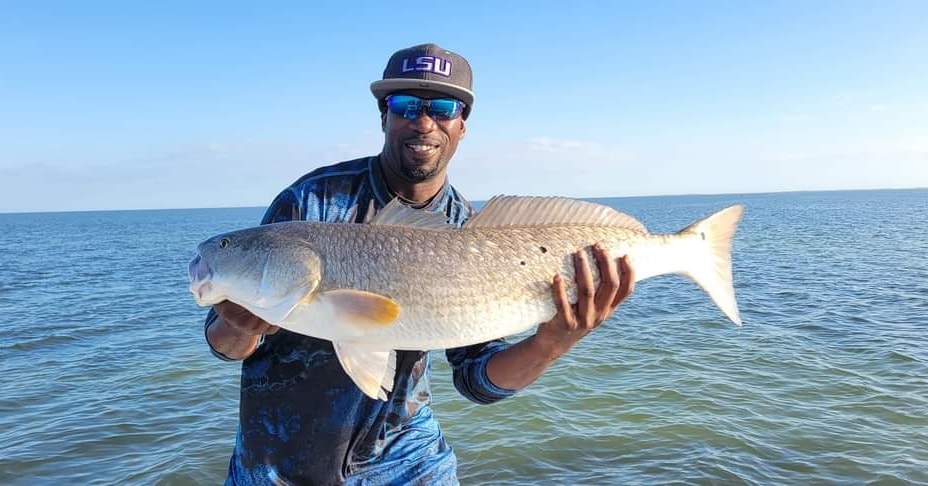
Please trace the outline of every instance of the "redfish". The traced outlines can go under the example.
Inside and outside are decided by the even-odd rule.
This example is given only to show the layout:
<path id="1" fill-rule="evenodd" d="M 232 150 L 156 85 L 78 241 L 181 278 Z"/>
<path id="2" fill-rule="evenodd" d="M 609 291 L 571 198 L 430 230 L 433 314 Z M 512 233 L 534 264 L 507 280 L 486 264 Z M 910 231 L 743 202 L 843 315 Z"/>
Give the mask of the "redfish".
<path id="1" fill-rule="evenodd" d="M 345 371 L 367 396 L 384 400 L 394 384 L 395 350 L 427 350 L 459 347 L 517 334 L 552 318 L 557 313 L 550 289 L 553 275 L 562 274 L 572 303 L 576 300 L 573 253 L 599 243 L 614 257 L 628 256 L 637 281 L 664 274 L 681 274 L 695 281 L 732 322 L 741 324 L 732 282 L 730 251 L 733 237 L 743 212 L 742 205 L 730 206 L 673 234 L 650 234 L 638 220 L 606 206 L 568 198 L 497 196 L 461 228 L 451 227 L 442 215 L 411 209 L 394 200 L 380 211 L 369 224 L 329 223 L 300 221 L 276 223 L 218 235 L 198 245 L 198 254 L 189 265 L 190 287 L 199 305 L 208 306 L 229 299 L 266 321 L 293 332 L 331 341 Z M 600 278 L 594 264 L 594 281 Z"/>

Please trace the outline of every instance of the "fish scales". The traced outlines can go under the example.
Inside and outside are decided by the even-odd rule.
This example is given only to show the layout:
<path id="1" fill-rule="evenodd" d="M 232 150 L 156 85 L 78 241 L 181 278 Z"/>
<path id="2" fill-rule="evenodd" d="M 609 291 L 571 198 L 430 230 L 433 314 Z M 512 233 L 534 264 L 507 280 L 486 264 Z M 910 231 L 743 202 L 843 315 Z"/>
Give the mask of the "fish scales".
<path id="1" fill-rule="evenodd" d="M 599 242 L 614 257 L 627 256 L 637 281 L 664 274 L 682 274 L 697 283 L 733 323 L 741 324 L 731 276 L 731 244 L 744 207 L 728 207 L 673 234 L 653 235 L 634 218 L 597 204 L 563 198 L 498 197 L 493 199 L 461 229 L 450 229 L 440 215 L 410 209 L 395 200 L 378 212 L 369 224 L 325 223 L 298 221 L 272 224 L 218 235 L 200 244 L 189 266 L 190 288 L 199 305 L 212 305 L 229 299 L 266 321 L 290 331 L 332 341 L 344 370 L 370 398 L 385 399 L 392 388 L 396 350 L 427 350 L 465 346 L 520 333 L 556 315 L 551 286 L 554 275 L 561 274 L 571 303 L 576 301 L 573 253 L 585 250 L 596 284 L 600 281 L 590 247 Z"/>
<path id="2" fill-rule="evenodd" d="M 664 243 L 660 238 L 624 229 L 575 225 L 449 230 L 427 230 L 395 226 L 320 224 L 293 226 L 312 247 L 325 255 L 323 277 L 319 291 L 346 288 L 358 289 L 390 297 L 404 309 L 392 326 L 370 329 L 361 342 L 402 341 L 402 349 L 432 349 L 461 346 L 473 340 L 488 340 L 519 333 L 549 318 L 555 311 L 550 285 L 554 275 L 560 273 L 568 284 L 568 295 L 573 303 L 577 300 L 572 253 L 585 247 L 591 262 L 590 246 L 598 241 L 614 255 L 628 254 L 633 240 L 639 245 Z M 598 269 L 593 265 L 594 282 L 599 282 Z M 303 314 L 298 307 L 292 319 L 299 319 Z M 457 332 L 447 333 L 449 326 Z"/>

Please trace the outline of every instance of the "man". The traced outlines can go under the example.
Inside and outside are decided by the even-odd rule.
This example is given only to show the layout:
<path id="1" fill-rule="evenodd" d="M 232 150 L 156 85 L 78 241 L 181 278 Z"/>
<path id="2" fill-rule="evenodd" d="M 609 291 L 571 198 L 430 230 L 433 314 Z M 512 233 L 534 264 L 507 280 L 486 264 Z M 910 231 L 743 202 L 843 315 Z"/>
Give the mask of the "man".
<path id="1" fill-rule="evenodd" d="M 205 325 L 206 340 L 217 357 L 242 361 L 240 424 L 226 484 L 456 484 L 456 457 L 444 440 L 430 407 L 430 355 L 426 352 L 398 352 L 395 388 L 386 401 L 373 400 L 364 395 L 343 371 L 330 342 L 280 330 L 229 301 L 214 305 Z M 370 86 L 378 102 L 385 139 L 381 154 L 320 168 L 299 179 L 274 199 L 261 224 L 291 220 L 365 223 L 394 197 L 420 210 L 444 213 L 453 224 L 463 225 L 474 209 L 447 180 L 448 165 L 466 131 L 466 121 L 474 105 L 471 68 L 465 59 L 432 43 L 400 50 L 391 57 L 381 79 Z M 553 362 L 605 320 L 632 290 L 633 275 L 625 259 L 617 262 L 598 247 L 593 250 L 602 279 L 597 289 L 584 252 L 575 255 L 578 302 L 571 306 L 561 276 L 552 276 L 552 293 L 559 313 L 550 321 L 540 325 L 535 335 L 513 346 L 502 340 L 446 351 L 458 392 L 476 403 L 492 403 L 508 397 L 536 380 Z"/>

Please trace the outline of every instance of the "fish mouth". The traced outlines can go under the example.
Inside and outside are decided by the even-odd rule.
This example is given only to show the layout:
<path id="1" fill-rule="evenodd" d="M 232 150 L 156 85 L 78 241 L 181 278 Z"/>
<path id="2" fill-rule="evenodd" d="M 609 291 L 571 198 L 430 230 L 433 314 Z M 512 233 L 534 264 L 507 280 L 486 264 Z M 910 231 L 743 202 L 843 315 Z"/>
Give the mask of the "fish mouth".
<path id="1" fill-rule="evenodd" d="M 206 296 L 212 289 L 211 281 L 212 277 L 212 271 L 206 261 L 202 259 L 198 253 L 188 265 L 188 275 L 190 282 L 189 288 L 193 294 L 198 305 L 203 306 L 211 304 L 206 300 Z"/>

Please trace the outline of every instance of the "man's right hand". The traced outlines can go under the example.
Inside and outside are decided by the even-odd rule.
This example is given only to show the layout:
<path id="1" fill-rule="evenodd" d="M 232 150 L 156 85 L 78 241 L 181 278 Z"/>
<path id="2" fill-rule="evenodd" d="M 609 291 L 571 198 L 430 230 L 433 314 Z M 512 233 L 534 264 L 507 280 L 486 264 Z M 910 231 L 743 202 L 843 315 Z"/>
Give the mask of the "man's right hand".
<path id="1" fill-rule="evenodd" d="M 257 347 L 260 336 L 274 334 L 281 328 L 270 324 L 253 314 L 241 306 L 229 301 L 223 301 L 212 306 L 217 315 L 217 319 L 208 326 L 207 333 L 207 338 L 214 349 L 223 355 L 231 359 L 244 359 L 251 355 Z"/>
<path id="2" fill-rule="evenodd" d="M 276 333 L 280 328 L 270 324 L 253 314 L 243 307 L 230 301 L 226 300 L 212 306 L 220 319 L 224 320 L 226 324 L 243 334 L 256 335 L 268 335 Z"/>

